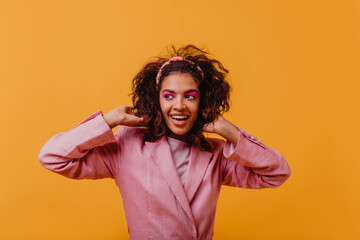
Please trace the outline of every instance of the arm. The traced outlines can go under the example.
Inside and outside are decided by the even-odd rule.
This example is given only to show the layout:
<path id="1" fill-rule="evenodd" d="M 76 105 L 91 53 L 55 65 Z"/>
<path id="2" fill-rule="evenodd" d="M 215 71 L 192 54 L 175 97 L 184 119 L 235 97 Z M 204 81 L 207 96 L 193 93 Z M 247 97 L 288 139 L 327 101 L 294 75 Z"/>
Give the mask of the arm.
<path id="1" fill-rule="evenodd" d="M 122 106 L 111 111 L 103 116 L 100 111 L 91 116 L 74 128 L 67 132 L 59 133 L 49 140 L 42 148 L 39 155 L 40 162 L 45 168 L 70 178 L 80 179 L 85 178 L 93 179 L 110 177 L 113 178 L 117 168 L 117 163 L 116 159 L 118 159 L 121 151 L 119 144 L 112 133 L 111 128 L 117 125 L 135 125 L 135 122 L 141 122 L 141 119 L 134 116 L 130 113 L 132 107 Z"/>
<path id="2" fill-rule="evenodd" d="M 221 162 L 222 176 L 223 184 L 233 186 L 245 188 L 254 188 L 277 187 L 284 183 L 291 173 L 289 166 L 285 158 L 277 151 L 261 143 L 257 138 L 243 130 L 235 126 L 231 123 L 221 116 L 210 125 L 205 126 L 204 130 L 213 132 L 224 137 L 227 141 L 225 144 L 223 151 L 223 158 Z M 230 146 L 233 145 L 234 149 Z"/>

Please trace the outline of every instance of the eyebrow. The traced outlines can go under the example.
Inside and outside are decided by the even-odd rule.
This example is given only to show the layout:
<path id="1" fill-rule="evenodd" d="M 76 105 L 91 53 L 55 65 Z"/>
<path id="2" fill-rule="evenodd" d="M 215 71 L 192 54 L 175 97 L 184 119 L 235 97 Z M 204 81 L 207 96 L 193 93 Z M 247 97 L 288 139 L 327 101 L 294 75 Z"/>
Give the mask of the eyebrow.
<path id="1" fill-rule="evenodd" d="M 195 89 L 189 89 L 191 90 L 187 90 L 185 93 L 195 92 L 200 93 Z M 175 91 L 167 89 L 165 89 L 161 92 L 166 92 L 175 93 Z"/>

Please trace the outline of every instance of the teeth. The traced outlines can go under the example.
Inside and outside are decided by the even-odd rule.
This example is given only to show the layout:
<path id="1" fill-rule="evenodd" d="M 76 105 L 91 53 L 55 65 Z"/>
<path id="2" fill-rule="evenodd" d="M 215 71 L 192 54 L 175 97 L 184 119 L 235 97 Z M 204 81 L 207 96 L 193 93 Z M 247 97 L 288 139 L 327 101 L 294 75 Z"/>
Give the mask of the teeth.
<path id="1" fill-rule="evenodd" d="M 188 118 L 188 116 L 170 116 L 174 119 L 179 120 L 184 120 Z"/>

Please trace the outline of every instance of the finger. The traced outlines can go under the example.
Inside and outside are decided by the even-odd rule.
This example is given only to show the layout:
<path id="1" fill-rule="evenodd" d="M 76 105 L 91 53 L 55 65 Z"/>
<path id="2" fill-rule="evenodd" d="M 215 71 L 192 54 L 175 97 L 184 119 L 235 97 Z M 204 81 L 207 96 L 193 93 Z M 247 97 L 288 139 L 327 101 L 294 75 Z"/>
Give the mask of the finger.
<path id="1" fill-rule="evenodd" d="M 143 121 L 142 119 L 138 118 L 137 119 L 131 122 L 130 125 L 134 126 L 138 126 L 139 127 L 144 126 Z"/>
<path id="2" fill-rule="evenodd" d="M 203 128 L 204 133 L 205 132 L 209 132 L 209 126 L 208 125 L 204 125 Z"/>
<path id="3" fill-rule="evenodd" d="M 133 109 L 133 107 L 131 106 L 125 106 L 125 113 L 130 114 L 132 113 Z"/>
<path id="4" fill-rule="evenodd" d="M 138 126 L 143 126 L 144 124 L 144 119 L 142 118 L 138 118 Z"/>
<path id="5" fill-rule="evenodd" d="M 127 117 L 127 122 L 130 124 L 134 124 L 136 125 L 143 122 L 143 118 L 140 118 L 134 115 L 130 114 L 128 114 Z"/>
<path id="6" fill-rule="evenodd" d="M 137 117 L 134 119 L 138 122 L 143 122 L 144 119 L 141 117 L 134 116 Z"/>
<path id="7" fill-rule="evenodd" d="M 209 124 L 205 124 L 203 127 L 203 131 L 205 132 L 212 133 L 214 130 L 214 124 L 212 123 L 207 123 Z"/>

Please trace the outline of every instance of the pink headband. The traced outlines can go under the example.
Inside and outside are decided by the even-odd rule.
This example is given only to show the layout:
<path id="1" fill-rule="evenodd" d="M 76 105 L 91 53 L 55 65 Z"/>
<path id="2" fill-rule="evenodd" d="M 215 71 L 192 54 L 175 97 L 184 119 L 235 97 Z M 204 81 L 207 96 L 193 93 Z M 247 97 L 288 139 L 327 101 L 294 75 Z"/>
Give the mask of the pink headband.
<path id="1" fill-rule="evenodd" d="M 163 68 L 168 65 L 172 62 L 177 61 L 186 61 L 193 65 L 195 65 L 195 63 L 189 60 L 183 58 L 179 56 L 174 56 L 176 57 L 173 57 L 163 64 L 158 72 L 157 76 L 156 77 L 156 85 L 158 85 L 160 80 L 160 76 L 161 78 Z M 202 78 L 204 78 L 204 74 L 200 67 L 198 66 L 196 66 L 199 71 L 201 74 Z"/>

